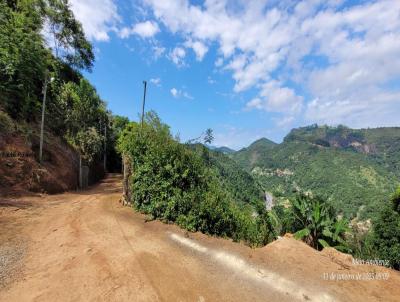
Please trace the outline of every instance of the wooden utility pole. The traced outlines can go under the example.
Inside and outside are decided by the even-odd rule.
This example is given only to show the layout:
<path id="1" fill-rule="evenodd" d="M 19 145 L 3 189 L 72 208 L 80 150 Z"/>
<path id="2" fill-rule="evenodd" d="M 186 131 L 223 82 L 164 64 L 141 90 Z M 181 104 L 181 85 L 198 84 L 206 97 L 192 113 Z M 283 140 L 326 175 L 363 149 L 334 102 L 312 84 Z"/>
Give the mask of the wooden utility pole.
<path id="1" fill-rule="evenodd" d="M 104 173 L 106 173 L 106 155 L 107 147 L 106 149 L 107 135 L 107 124 L 105 120 L 104 125 L 104 156 L 103 160 L 104 162 L 103 161 L 104 169 Z"/>
<path id="2" fill-rule="evenodd" d="M 145 81 L 143 81 L 144 87 L 144 93 L 143 97 L 142 110 L 141 122 L 141 126 L 143 127 L 144 119 L 145 101 L 146 96 L 147 82 Z"/>

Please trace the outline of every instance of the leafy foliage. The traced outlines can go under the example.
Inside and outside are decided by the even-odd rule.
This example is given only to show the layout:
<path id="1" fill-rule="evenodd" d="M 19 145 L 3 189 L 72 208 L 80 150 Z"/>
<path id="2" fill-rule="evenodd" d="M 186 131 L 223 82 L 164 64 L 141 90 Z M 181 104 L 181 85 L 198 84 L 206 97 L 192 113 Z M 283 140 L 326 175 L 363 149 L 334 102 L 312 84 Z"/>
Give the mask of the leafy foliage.
<path id="1" fill-rule="evenodd" d="M 44 78 L 45 70 L 47 63 L 48 52 L 44 47 L 40 33 L 41 27 L 41 20 L 37 4 L 32 1 L 20 1 L 16 2 L 16 9 L 9 8 L 7 1 L 1 0 L 0 3 L 0 103 L 9 114 L 13 117 L 21 116 L 28 117 L 36 112 L 39 106 L 37 96 L 41 94 L 42 82 Z"/>
<path id="2" fill-rule="evenodd" d="M 398 270 L 400 269 L 400 214 L 397 207 L 399 200 L 399 193 L 400 189 L 399 187 L 391 199 L 391 203 L 386 203 L 380 211 L 376 219 L 374 220 L 371 239 L 371 243 L 373 252 L 380 259 L 389 260 L 392 267 Z"/>
<path id="3" fill-rule="evenodd" d="M 92 46 L 86 39 L 81 25 L 75 18 L 70 8 L 69 7 L 68 0 L 48 0 L 46 1 L 40 1 L 41 7 L 41 12 L 48 24 L 47 25 L 53 38 L 54 50 L 57 58 L 61 58 L 63 60 L 69 65 L 79 69 L 85 68 L 90 70 L 94 60 L 94 55 L 92 50 Z"/>
<path id="4" fill-rule="evenodd" d="M 213 132 L 213 130 L 209 128 L 208 128 L 205 133 L 204 139 L 204 143 L 207 144 L 211 144 L 214 139 Z"/>
<path id="5" fill-rule="evenodd" d="M 252 245 L 265 244 L 269 239 L 269 223 L 267 215 L 259 215 L 253 216 L 254 210 L 249 204 L 241 205 L 231 200 L 232 194 L 224 188 L 219 181 L 215 171 L 209 167 L 204 158 L 195 152 L 187 145 L 181 144 L 172 138 L 167 125 L 163 124 L 155 113 L 151 112 L 146 114 L 145 122 L 142 127 L 135 123 L 130 123 L 122 133 L 118 141 L 118 150 L 131 158 L 133 174 L 130 181 L 132 196 L 135 207 L 144 212 L 152 215 L 152 217 L 167 221 L 174 221 L 191 231 L 199 231 L 210 234 L 230 237 L 236 240 L 242 240 Z"/>
<path id="6" fill-rule="evenodd" d="M 91 127 L 86 130 L 78 132 L 76 136 L 75 142 L 74 142 L 81 154 L 83 158 L 86 162 L 90 164 L 94 161 L 95 157 L 100 151 L 102 147 L 102 138 L 94 127 Z"/>
<path id="7" fill-rule="evenodd" d="M 47 96 L 45 122 L 45 128 L 60 136 L 64 137 L 81 151 L 84 158 L 92 162 L 102 149 L 101 142 L 105 127 L 109 127 L 109 114 L 106 110 L 105 103 L 101 100 L 93 86 L 79 73 L 78 69 L 90 69 L 94 60 L 91 44 L 86 39 L 81 25 L 75 18 L 70 8 L 67 0 L 36 0 L 10 1 L 0 0 L 0 107 L 8 113 L 13 119 L 34 124 L 38 122 L 41 110 L 44 85 L 50 78 L 55 79 L 47 84 Z"/>
<path id="8" fill-rule="evenodd" d="M 234 161 L 225 154 L 218 151 L 210 150 L 203 145 L 199 144 L 191 145 L 190 146 L 203 160 L 209 169 L 212 169 L 217 176 L 220 183 L 230 194 L 230 199 L 240 204 L 251 204 L 257 212 L 262 213 L 265 208 L 263 197 L 264 192 L 263 192 L 262 188 L 249 173 L 245 171 Z"/>
<path id="9" fill-rule="evenodd" d="M 314 197 L 304 194 L 299 194 L 291 203 L 291 213 L 294 217 L 294 226 L 298 229 L 294 235 L 298 239 L 304 239 L 308 244 L 317 249 L 330 246 L 343 251 L 347 250 L 347 245 L 344 238 L 344 234 L 348 229 L 346 220 L 342 219 L 338 219 L 334 217 L 333 209 L 328 206 L 327 203 L 319 198 Z"/>

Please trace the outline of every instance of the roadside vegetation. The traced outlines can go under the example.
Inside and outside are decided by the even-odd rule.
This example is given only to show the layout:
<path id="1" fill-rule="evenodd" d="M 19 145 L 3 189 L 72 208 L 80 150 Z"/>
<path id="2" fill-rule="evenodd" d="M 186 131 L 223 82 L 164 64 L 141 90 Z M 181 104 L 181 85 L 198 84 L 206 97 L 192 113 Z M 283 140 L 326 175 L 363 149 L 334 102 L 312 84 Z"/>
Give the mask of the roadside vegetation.
<path id="1" fill-rule="evenodd" d="M 217 170 L 207 162 L 210 158 L 208 149 L 203 149 L 199 152 L 195 151 L 191 145 L 183 144 L 172 136 L 167 125 L 161 122 L 156 113 L 148 112 L 143 125 L 131 122 L 122 133 L 118 142 L 118 148 L 120 152 L 131 159 L 133 173 L 129 182 L 133 204 L 136 209 L 151 215 L 154 219 L 158 219 L 168 222 L 175 222 L 182 227 L 191 231 L 200 231 L 207 234 L 223 236 L 255 246 L 263 245 L 272 240 L 269 223 L 268 216 L 265 210 L 257 208 L 250 202 L 240 199 L 222 184 Z"/>
<path id="2" fill-rule="evenodd" d="M 100 98 L 95 89 L 81 74 L 81 70 L 91 70 L 94 60 L 94 56 L 91 44 L 85 37 L 81 24 L 76 20 L 66 1 L 60 0 L 45 1 L 41 0 L 9 1 L 0 0 L 0 125 L 3 135 L 17 130 L 29 140 L 32 135 L 38 135 L 44 89 L 47 95 L 45 115 L 45 130 L 63 138 L 78 151 L 84 161 L 89 165 L 99 158 L 104 149 L 105 132 L 108 132 L 106 140 L 112 140 L 114 130 L 112 123 L 115 119 L 107 109 L 104 101 Z M 112 146 L 108 152 L 112 155 L 114 150 Z M 14 123 L 19 127 L 9 127 Z"/>

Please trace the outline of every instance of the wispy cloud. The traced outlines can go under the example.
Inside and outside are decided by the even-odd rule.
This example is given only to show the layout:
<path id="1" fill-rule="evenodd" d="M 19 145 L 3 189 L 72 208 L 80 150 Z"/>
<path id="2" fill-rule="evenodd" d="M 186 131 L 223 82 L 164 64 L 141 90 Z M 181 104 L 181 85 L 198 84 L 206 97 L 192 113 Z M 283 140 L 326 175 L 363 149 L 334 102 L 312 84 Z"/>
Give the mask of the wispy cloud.
<path id="1" fill-rule="evenodd" d="M 151 78 L 149 81 L 150 83 L 158 87 L 162 86 L 161 85 L 161 79 L 159 78 Z"/>
<path id="2" fill-rule="evenodd" d="M 185 98 L 191 100 L 195 99 L 188 93 L 186 91 L 180 90 L 176 88 L 172 88 L 170 91 L 171 95 L 175 98 Z"/>
<path id="3" fill-rule="evenodd" d="M 121 29 L 118 33 L 119 37 L 124 39 L 129 37 L 132 35 L 137 35 L 141 37 L 142 38 L 150 38 L 156 35 L 160 30 L 157 23 L 156 22 L 147 20 L 147 21 L 139 23 L 134 24 L 132 27 L 125 27 Z"/>
<path id="4" fill-rule="evenodd" d="M 185 63 L 184 59 L 186 55 L 186 52 L 184 48 L 180 47 L 176 47 L 169 53 L 168 57 L 171 61 L 179 67 L 181 67 L 185 65 Z"/>

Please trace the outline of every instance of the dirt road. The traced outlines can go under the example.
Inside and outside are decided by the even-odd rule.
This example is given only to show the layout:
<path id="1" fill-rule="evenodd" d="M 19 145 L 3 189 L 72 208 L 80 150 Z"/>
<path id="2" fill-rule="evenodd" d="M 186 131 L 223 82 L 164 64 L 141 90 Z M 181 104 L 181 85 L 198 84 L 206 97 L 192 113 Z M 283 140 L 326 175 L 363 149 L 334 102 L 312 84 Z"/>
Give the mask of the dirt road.
<path id="1" fill-rule="evenodd" d="M 391 271 L 391 281 L 364 283 L 351 281 L 344 283 L 323 280 L 321 273 L 327 271 L 341 272 L 341 264 L 333 263 L 329 257 L 321 255 L 317 266 L 312 258 L 316 252 L 307 247 L 297 257 L 281 255 L 282 244 L 289 244 L 285 249 L 289 254 L 300 248 L 294 243 L 283 241 L 274 246 L 255 250 L 228 240 L 213 238 L 200 234 L 189 234 L 173 225 L 167 225 L 157 221 L 146 222 L 146 217 L 120 205 L 121 189 L 119 176 L 114 175 L 87 191 L 39 197 L 30 197 L 2 200 L 0 210 L 0 267 L 4 276 L 0 281 L 0 301 L 225 301 L 362 301 L 395 301 L 400 279 L 398 273 Z"/>

